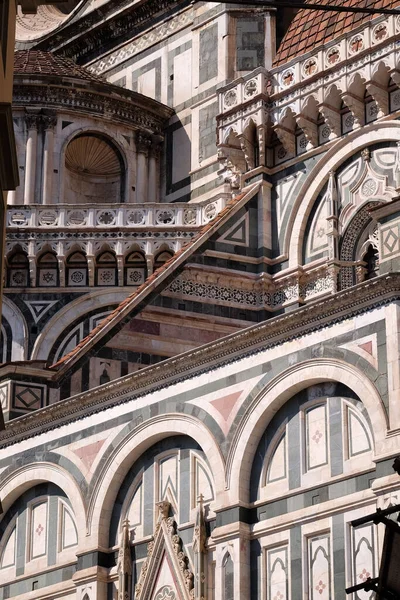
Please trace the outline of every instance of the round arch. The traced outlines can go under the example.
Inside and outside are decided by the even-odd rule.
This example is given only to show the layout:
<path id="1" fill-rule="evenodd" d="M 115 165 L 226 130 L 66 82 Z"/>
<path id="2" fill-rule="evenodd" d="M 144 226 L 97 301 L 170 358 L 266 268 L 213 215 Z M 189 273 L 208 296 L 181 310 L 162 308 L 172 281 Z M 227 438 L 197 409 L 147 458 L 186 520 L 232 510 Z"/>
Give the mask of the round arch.
<path id="1" fill-rule="evenodd" d="M 18 309 L 16 305 L 5 296 L 3 296 L 2 305 L 2 313 L 4 317 L 8 322 L 12 331 L 11 361 L 21 361 L 26 360 L 28 348 L 28 331 L 26 322 L 22 312 Z"/>
<path id="2" fill-rule="evenodd" d="M 2 503 L 3 513 L 4 515 L 15 501 L 26 491 L 37 484 L 46 482 L 53 483 L 63 490 L 71 503 L 76 523 L 78 534 L 78 543 L 82 544 L 82 532 L 86 532 L 86 509 L 79 489 L 74 479 L 65 470 L 54 464 L 43 462 L 37 462 L 37 463 L 21 467 L 11 473 L 2 480 L 0 487 L 0 495 Z"/>
<path id="3" fill-rule="evenodd" d="M 224 476 L 225 466 L 220 449 L 215 439 L 204 423 L 193 417 L 178 413 L 169 414 L 155 417 L 140 425 L 122 439 L 103 467 L 90 500 L 88 511 L 88 527 L 92 535 L 97 537 L 96 543 L 103 548 L 108 546 L 110 524 L 113 506 L 119 490 L 130 468 L 141 455 L 154 444 L 165 438 L 175 435 L 184 435 L 190 437 L 197 442 L 204 452 L 209 463 L 213 478 L 216 498 L 224 498 Z"/>
<path id="4" fill-rule="evenodd" d="M 272 380 L 254 399 L 248 408 L 237 428 L 228 455 L 226 477 L 231 499 L 235 502 L 249 503 L 250 477 L 254 456 L 263 433 L 276 412 L 294 395 L 309 386 L 328 381 L 343 383 L 355 392 L 363 403 L 374 426 L 375 444 L 375 452 L 379 453 L 382 447 L 388 427 L 386 412 L 378 392 L 371 382 L 362 371 L 343 361 L 335 359 L 322 358 L 302 362 L 287 369 Z"/>
<path id="5" fill-rule="evenodd" d="M 32 360 L 47 360 L 49 352 L 54 345 L 59 336 L 63 333 L 66 327 L 77 319 L 94 310 L 112 305 L 118 304 L 127 297 L 127 292 L 117 291 L 113 287 L 113 290 L 105 290 L 101 292 L 97 289 L 73 301 L 56 313 L 52 319 L 47 323 L 37 338 L 32 353 Z"/>
<path id="6" fill-rule="evenodd" d="M 377 124 L 370 128 L 357 130 L 334 144 L 327 153 L 317 164 L 305 180 L 298 194 L 290 215 L 284 245 L 284 253 L 289 255 L 289 268 L 298 266 L 302 261 L 302 250 L 307 220 L 314 204 L 329 176 L 330 171 L 334 170 L 355 153 L 365 147 L 381 142 L 400 141 L 400 123 L 391 121 Z"/>

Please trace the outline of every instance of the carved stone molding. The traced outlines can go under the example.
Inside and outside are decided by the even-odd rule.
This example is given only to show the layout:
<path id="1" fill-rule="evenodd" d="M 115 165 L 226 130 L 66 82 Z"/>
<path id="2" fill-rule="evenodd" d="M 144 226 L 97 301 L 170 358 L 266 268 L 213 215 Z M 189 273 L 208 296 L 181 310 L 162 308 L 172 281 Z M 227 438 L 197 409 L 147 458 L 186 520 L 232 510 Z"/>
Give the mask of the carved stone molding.
<path id="1" fill-rule="evenodd" d="M 161 134 L 167 118 L 172 114 L 172 110 L 160 105 L 160 114 L 158 115 L 144 106 L 139 98 L 136 104 L 134 91 L 127 94 L 122 93 L 117 98 L 114 91 L 113 97 L 83 89 L 67 87 L 58 86 L 57 88 L 53 86 L 34 84 L 25 84 L 19 81 L 20 77 L 16 75 L 13 96 L 13 102 L 15 106 L 41 106 L 67 109 L 86 114 L 97 115 L 128 124 L 133 128 L 145 129 L 152 133 Z M 117 87 L 104 83 L 104 92 L 110 91 Z M 28 122 L 34 126 L 38 126 L 33 118 Z"/>
<path id="2" fill-rule="evenodd" d="M 296 142 L 294 132 L 286 128 L 281 125 L 276 125 L 274 129 L 278 138 L 287 152 L 293 156 L 296 152 Z"/>
<path id="3" fill-rule="evenodd" d="M 155 529 L 153 539 L 148 545 L 147 553 L 147 557 L 142 566 L 138 583 L 135 588 L 135 600 L 145 600 L 151 597 L 151 593 L 159 571 L 164 553 L 167 555 L 169 564 L 173 575 L 175 585 L 178 591 L 178 596 L 185 600 L 192 600 L 194 593 L 193 583 L 194 577 L 188 565 L 188 560 L 182 548 L 182 542 L 176 531 L 176 524 L 173 517 L 169 517 L 170 505 L 168 501 L 158 502 L 159 516 Z"/>
<path id="4" fill-rule="evenodd" d="M 353 114 L 355 120 L 355 124 L 359 127 L 363 126 L 365 123 L 365 106 L 363 101 L 355 96 L 349 93 L 343 93 L 342 98 L 345 103 Z"/>

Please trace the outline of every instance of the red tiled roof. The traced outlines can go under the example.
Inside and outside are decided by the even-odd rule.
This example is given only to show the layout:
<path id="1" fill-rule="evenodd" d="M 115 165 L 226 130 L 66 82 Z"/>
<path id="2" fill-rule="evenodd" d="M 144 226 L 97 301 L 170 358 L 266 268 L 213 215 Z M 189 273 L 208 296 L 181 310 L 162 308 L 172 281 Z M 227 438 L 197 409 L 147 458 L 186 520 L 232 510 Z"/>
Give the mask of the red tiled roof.
<path id="1" fill-rule="evenodd" d="M 191 241 L 186 244 L 167 261 L 149 276 L 144 283 L 125 299 L 104 319 L 71 351 L 49 368 L 56 369 L 69 365 L 76 359 L 81 356 L 85 349 L 89 349 L 91 342 L 99 341 L 102 337 L 110 328 L 115 326 L 121 319 L 129 314 L 138 304 L 143 302 L 150 292 L 179 266 L 185 262 L 192 254 L 199 247 L 216 231 L 223 221 L 227 220 L 241 205 L 246 203 L 255 194 L 258 189 L 259 185 L 255 184 L 248 191 L 237 196 L 228 202 L 224 209 L 221 211 L 193 237 Z"/>
<path id="2" fill-rule="evenodd" d="M 275 67 L 282 65 L 295 57 L 306 53 L 323 44 L 349 32 L 377 16 L 363 13 L 336 12 L 300 9 L 294 17 L 278 49 L 273 65 Z M 335 6 L 358 7 L 362 8 L 366 7 L 375 9 L 384 8 L 396 8 L 400 6 L 398 0 L 335 0 Z M 331 3 L 327 0 L 308 0 L 314 4 L 327 5 Z"/>
<path id="3" fill-rule="evenodd" d="M 34 50 L 19 50 L 15 52 L 14 63 L 14 73 L 17 75 L 33 75 L 67 77 L 98 83 L 107 83 L 103 77 L 95 75 L 85 68 L 77 65 L 72 59 L 61 57 L 49 52 Z"/>

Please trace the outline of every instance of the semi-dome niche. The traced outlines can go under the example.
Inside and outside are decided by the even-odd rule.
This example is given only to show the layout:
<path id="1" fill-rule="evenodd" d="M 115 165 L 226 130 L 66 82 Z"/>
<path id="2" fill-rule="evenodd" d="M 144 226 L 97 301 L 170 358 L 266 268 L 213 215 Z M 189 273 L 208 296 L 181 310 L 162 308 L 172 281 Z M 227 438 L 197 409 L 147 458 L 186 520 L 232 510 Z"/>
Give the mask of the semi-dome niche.
<path id="1" fill-rule="evenodd" d="M 87 133 L 76 137 L 68 144 L 65 155 L 65 203 L 71 204 L 116 203 L 123 202 L 124 186 L 124 163 L 118 150 L 106 139 L 97 134 Z"/>

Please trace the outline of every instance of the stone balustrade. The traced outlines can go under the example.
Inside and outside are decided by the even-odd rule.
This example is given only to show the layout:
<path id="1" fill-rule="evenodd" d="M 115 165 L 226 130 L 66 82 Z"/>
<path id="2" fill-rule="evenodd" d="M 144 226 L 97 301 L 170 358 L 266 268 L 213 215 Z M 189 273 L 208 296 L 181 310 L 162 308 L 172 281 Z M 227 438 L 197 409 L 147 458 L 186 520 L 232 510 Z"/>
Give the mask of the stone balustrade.
<path id="1" fill-rule="evenodd" d="M 191 228 L 203 226 L 213 219 L 225 206 L 225 197 L 205 203 L 193 204 L 162 204 L 158 203 L 138 205 L 117 204 L 110 206 L 110 204 L 93 206 L 77 205 L 58 205 L 54 206 L 32 205 L 13 206 L 8 208 L 7 215 L 7 228 L 12 230 L 38 228 L 57 230 L 73 228 L 78 230 L 83 229 L 124 228 L 124 230 L 178 226 Z"/>

